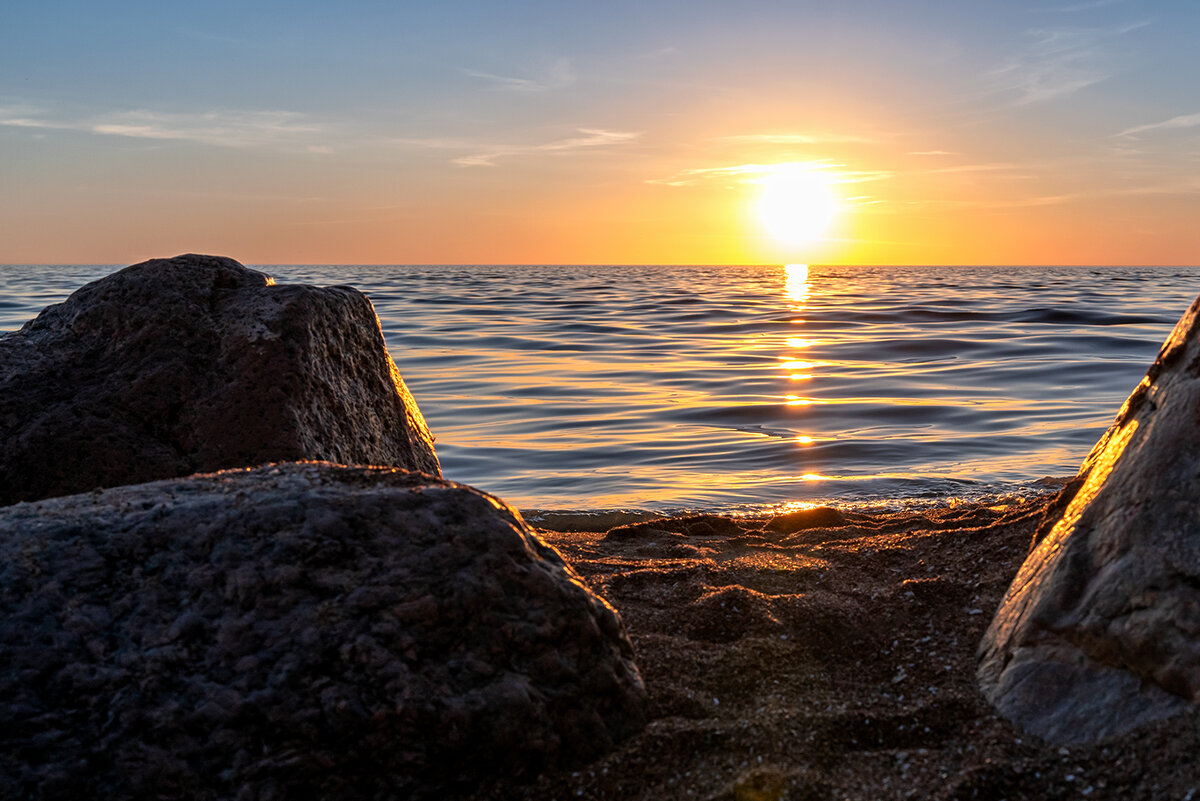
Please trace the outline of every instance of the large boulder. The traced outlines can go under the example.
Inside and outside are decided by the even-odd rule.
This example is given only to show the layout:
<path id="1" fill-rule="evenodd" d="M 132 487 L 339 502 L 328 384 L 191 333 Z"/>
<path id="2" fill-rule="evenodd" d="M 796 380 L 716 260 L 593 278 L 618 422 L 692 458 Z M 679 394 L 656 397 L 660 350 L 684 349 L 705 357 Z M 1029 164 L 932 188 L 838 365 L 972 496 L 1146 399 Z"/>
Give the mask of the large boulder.
<path id="1" fill-rule="evenodd" d="M 189 255 L 143 262 L 87 285 L 0 340 L 0 505 L 126 484 L 275 461 L 312 459 L 402 467 L 440 474 L 429 431 L 385 347 L 378 320 L 367 297 L 350 287 L 279 286 L 268 276 L 224 257 Z"/>
<path id="2" fill-rule="evenodd" d="M 620 617 L 504 504 L 476 490 L 409 471 L 303 463 L 222 472 L 16 505 L 0 510 L 0 786 L 15 798 L 442 798 L 494 778 L 577 764 L 600 753 L 642 725 L 644 691 Z"/>
<path id="3" fill-rule="evenodd" d="M 999 711 L 1024 729 L 1054 742 L 1071 743 L 1098 741 L 1186 710 L 1193 710 L 1200 697 L 1200 305 L 1198 298 L 1169 336 L 1155 362 L 1060 498 L 1059 514 L 1048 521 L 1006 595 L 980 647 L 979 679 L 982 690 Z"/>

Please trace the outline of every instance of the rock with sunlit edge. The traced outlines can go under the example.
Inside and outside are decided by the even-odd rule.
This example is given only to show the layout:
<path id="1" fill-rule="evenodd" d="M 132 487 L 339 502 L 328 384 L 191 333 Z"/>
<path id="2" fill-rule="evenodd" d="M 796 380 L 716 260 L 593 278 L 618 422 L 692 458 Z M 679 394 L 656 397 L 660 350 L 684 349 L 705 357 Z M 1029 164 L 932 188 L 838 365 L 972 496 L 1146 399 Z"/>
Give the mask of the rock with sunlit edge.
<path id="1" fill-rule="evenodd" d="M 1200 298 L 1175 327 L 1149 371 L 1085 461 L 1076 479 L 1064 490 L 1058 506 L 1009 589 L 981 645 L 978 677 L 984 693 L 1000 712 L 1024 729 L 1051 741 L 1069 744 L 1102 740 L 1186 710 L 1193 710 L 1200 697 Z"/>
<path id="2" fill-rule="evenodd" d="M 387 350 L 370 300 L 353 288 L 276 285 L 269 276 L 222 257 L 188 255 L 144 262 L 82 287 L 63 302 L 49 307 L 19 330 L 0 338 L 0 504 L 274 461 L 312 459 L 405 467 L 440 474 L 429 431 Z"/>
<path id="3" fill-rule="evenodd" d="M 406 470 L 295 463 L 193 476 L 0 508 L 0 784 L 4 798 L 444 798 L 499 777 L 530 775 L 544 768 L 578 766 L 642 727 L 645 691 L 620 616 L 505 504 L 476 490 Z"/>

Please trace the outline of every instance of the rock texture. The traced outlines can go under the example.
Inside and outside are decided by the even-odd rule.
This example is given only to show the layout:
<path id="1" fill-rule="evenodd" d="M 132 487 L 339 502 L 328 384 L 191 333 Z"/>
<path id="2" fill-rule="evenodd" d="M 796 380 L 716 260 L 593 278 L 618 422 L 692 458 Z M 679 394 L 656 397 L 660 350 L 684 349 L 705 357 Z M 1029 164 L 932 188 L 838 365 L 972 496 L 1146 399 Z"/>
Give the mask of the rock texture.
<path id="1" fill-rule="evenodd" d="M 1044 525 L 980 646 L 979 681 L 984 692 L 1001 713 L 1025 729 L 1056 743 L 1094 742 L 1194 707 L 1200 699 L 1200 328 L 1200 298 L 1175 327 L 1149 371 L 1085 461 L 1076 479 L 1063 490 L 1056 515 Z"/>
<path id="2" fill-rule="evenodd" d="M 350 287 L 279 286 L 268 276 L 226 258 L 190 255 L 139 263 L 81 288 L 60 304 L 50 306 L 20 330 L 0 337 L 0 505 L 126 484 L 275 461 L 311 459 L 396 466 L 440 474 L 429 431 L 386 349 L 375 313 L 367 297 Z"/>
<path id="3" fill-rule="evenodd" d="M 405 471 L 306 463 L 216 473 L 12 506 L 0 511 L 0 781 L 5 798 L 444 798 L 497 777 L 580 763 L 641 727 L 644 691 L 620 617 L 503 503 L 476 490 Z"/>

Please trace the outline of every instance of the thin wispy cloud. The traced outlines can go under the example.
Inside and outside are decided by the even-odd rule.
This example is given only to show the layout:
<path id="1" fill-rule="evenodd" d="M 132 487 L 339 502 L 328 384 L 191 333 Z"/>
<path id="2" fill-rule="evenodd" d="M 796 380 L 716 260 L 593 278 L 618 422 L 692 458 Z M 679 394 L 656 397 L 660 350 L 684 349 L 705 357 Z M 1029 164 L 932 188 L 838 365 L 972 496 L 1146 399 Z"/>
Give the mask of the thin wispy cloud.
<path id="1" fill-rule="evenodd" d="M 100 135 L 156 140 L 185 141 L 212 146 L 240 148 L 274 146 L 286 146 L 311 152 L 327 152 L 328 148 L 316 141 L 325 132 L 321 126 L 309 121 L 301 114 L 284 111 L 213 111 L 194 113 L 172 113 L 143 110 L 112 112 L 87 118 L 57 118 L 45 110 L 3 106 L 0 110 L 0 126 L 76 131 Z"/>
<path id="2" fill-rule="evenodd" d="M 842 143 L 876 143 L 876 139 L 860 135 L 824 132 L 807 132 L 805 133 L 761 133 L 720 137 L 718 141 L 749 144 L 795 145 Z"/>
<path id="3" fill-rule="evenodd" d="M 999 90 L 1016 93 L 1015 105 L 1024 105 L 1058 99 L 1109 79 L 1115 73 L 1113 45 L 1120 37 L 1149 25 L 1148 20 L 1112 28 L 1067 28 L 1037 29 L 1026 32 L 1027 45 L 992 71 L 989 76 Z"/>
<path id="4" fill-rule="evenodd" d="M 949 199 L 927 199 L 896 201 L 879 205 L 874 210 L 879 213 L 890 214 L 902 213 L 914 209 L 1017 209 L 1061 205 L 1090 196 L 1083 194 L 1064 194 L 1060 195 L 1046 195 L 994 200 L 968 200 L 959 198 Z"/>
<path id="5" fill-rule="evenodd" d="M 942 150 L 929 150 L 925 151 L 911 151 L 906 155 L 917 156 L 952 156 L 961 155 L 958 152 Z"/>
<path id="6" fill-rule="evenodd" d="M 957 165 L 933 169 L 928 172 L 940 174 L 967 173 L 988 172 L 1009 171 L 1028 168 L 1028 165 L 1023 165 L 1007 162 L 989 162 L 975 164 Z"/>
<path id="7" fill-rule="evenodd" d="M 785 166 L 796 166 L 798 165 L 764 164 L 749 163 L 737 165 L 684 169 L 667 178 L 647 179 L 646 183 L 674 186 L 687 186 L 713 180 L 727 180 L 732 179 L 736 182 L 755 182 L 763 176 L 773 173 Z M 803 166 L 809 169 L 829 169 L 836 165 L 826 162 L 807 162 Z"/>
<path id="8" fill-rule="evenodd" d="M 1185 195 L 1193 195 L 1200 190 L 1200 179 L 1188 179 L 1156 184 L 1150 184 L 1047 195 L 1036 195 L 1024 197 L 975 200 L 956 199 L 911 201 L 905 205 L 946 208 L 1018 209 L 1052 206 L 1083 202 L 1091 202 L 1101 198 Z"/>
<path id="9" fill-rule="evenodd" d="M 688 186 L 716 180 L 731 181 L 735 183 L 760 183 L 764 177 L 778 174 L 782 170 L 794 169 L 832 171 L 834 183 L 858 183 L 888 179 L 895 173 L 884 171 L 845 170 L 845 165 L 823 160 L 821 161 L 772 163 L 751 163 L 725 166 L 684 169 L 667 178 L 647 179 L 646 183 L 674 186 Z"/>
<path id="10" fill-rule="evenodd" d="M 481 166 L 494 166 L 499 159 L 549 153 L 562 153 L 574 151 L 606 148 L 630 143 L 640 136 L 640 132 L 630 132 L 601 129 L 578 129 L 579 136 L 571 137 L 533 145 L 496 145 L 488 147 L 481 146 L 478 152 L 452 159 L 452 163 L 462 166 L 472 167 Z"/>
<path id="11" fill-rule="evenodd" d="M 321 132 L 319 127 L 305 121 L 302 115 L 287 111 L 209 112 L 197 114 L 165 113 L 139 110 L 110 115 L 107 119 L 92 123 L 89 129 L 96 133 L 150 139 L 189 141 L 221 147 L 248 147 L 301 142 Z"/>
<path id="12" fill-rule="evenodd" d="M 1117 136 L 1124 137 L 1131 137 L 1147 132 L 1172 129 L 1184 129 L 1200 126 L 1200 113 L 1177 116 L 1167 120 L 1155 123 L 1132 127 L 1120 132 Z"/>
<path id="13" fill-rule="evenodd" d="M 413 148 L 440 150 L 464 150 L 477 149 L 481 146 L 478 141 L 460 137 L 441 137 L 437 136 L 425 137 L 400 137 L 390 136 L 374 140 L 375 144 L 388 147 Z"/>
<path id="14" fill-rule="evenodd" d="M 1125 0 L 1089 0 L 1087 1 L 1061 6 L 1036 9 L 1037 12 L 1044 13 L 1056 13 L 1065 14 L 1074 13 L 1112 6 L 1120 4 Z"/>
<path id="15" fill-rule="evenodd" d="M 464 75 L 484 81 L 496 90 L 520 92 L 541 92 L 549 90 L 566 88 L 577 80 L 570 59 L 559 59 L 551 64 L 544 74 L 536 78 L 515 77 L 470 69 L 460 70 Z"/>
<path id="16" fill-rule="evenodd" d="M 44 110 L 37 107 L 22 105 L 0 106 L 0 126 L 40 129 L 69 130 L 76 127 L 69 123 L 55 121 L 47 119 Z"/>
<path id="17" fill-rule="evenodd" d="M 473 78 L 477 78 L 493 84 L 495 88 L 513 91 L 543 91 L 546 86 L 534 80 L 493 74 L 473 70 L 463 69 L 463 74 Z"/>
<path id="18" fill-rule="evenodd" d="M 665 46 L 660 48 L 633 56 L 636 59 L 647 59 L 654 60 L 676 56 L 681 52 L 680 48 L 676 46 Z"/>

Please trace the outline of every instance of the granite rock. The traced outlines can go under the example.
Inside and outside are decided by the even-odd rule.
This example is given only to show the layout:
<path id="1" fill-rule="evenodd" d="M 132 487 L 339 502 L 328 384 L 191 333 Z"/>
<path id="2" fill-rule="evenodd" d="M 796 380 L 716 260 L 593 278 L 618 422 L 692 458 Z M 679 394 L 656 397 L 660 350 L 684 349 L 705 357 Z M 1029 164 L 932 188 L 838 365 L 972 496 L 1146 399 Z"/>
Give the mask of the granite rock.
<path id="1" fill-rule="evenodd" d="M 1169 336 L 1153 365 L 1062 494 L 1008 591 L 980 647 L 979 679 L 982 690 L 999 711 L 1025 730 L 1063 744 L 1094 742 L 1118 736 L 1143 724 L 1196 708 L 1200 695 L 1200 424 L 1200 303 L 1198 298 Z"/>
<path id="2" fill-rule="evenodd" d="M 270 277 L 224 257 L 187 255 L 141 262 L 81 288 L 63 302 L 49 307 L 19 330 L 0 337 L 0 505 L 265 462 L 311 459 L 402 467 L 440 474 L 428 429 L 386 348 L 374 310 L 366 296 L 349 287 L 278 286 Z"/>
<path id="3" fill-rule="evenodd" d="M 6 798 L 444 798 L 504 777 L 581 764 L 641 727 L 645 692 L 620 617 L 503 503 L 476 490 L 406 470 L 295 463 L 227 471 L 10 506 L 0 511 L 0 780 Z"/>

